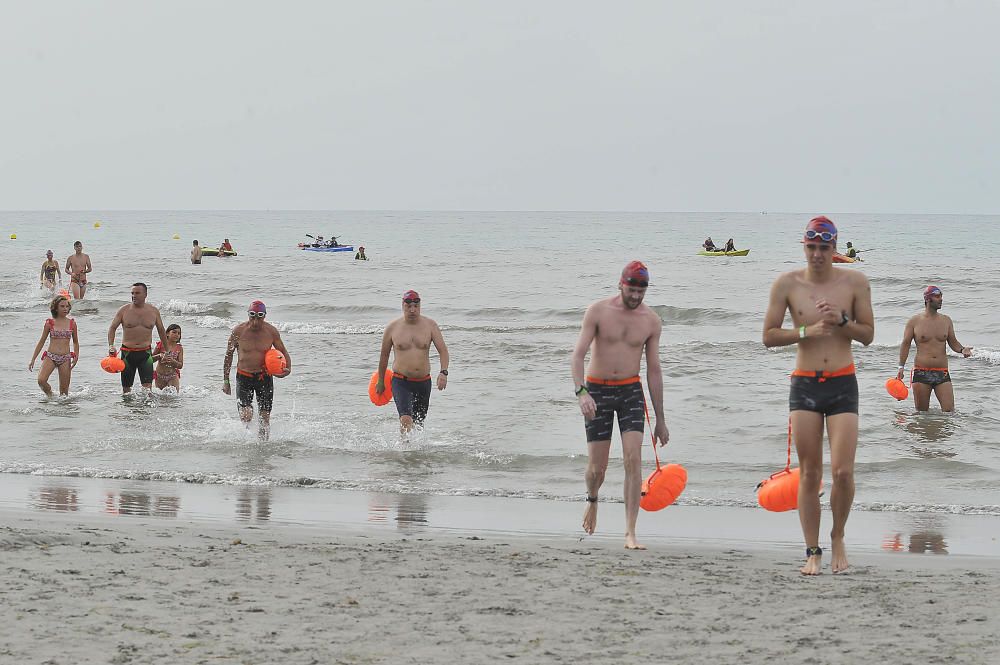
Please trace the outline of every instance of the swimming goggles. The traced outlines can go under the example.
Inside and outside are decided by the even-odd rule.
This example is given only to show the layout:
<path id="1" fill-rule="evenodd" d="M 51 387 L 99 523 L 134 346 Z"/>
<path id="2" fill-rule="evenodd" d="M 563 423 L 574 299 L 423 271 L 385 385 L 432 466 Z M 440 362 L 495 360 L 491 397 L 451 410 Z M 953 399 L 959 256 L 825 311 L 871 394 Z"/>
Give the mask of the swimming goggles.
<path id="1" fill-rule="evenodd" d="M 826 231 L 821 232 L 810 229 L 805 231 L 805 240 L 814 240 L 818 238 L 824 242 L 829 242 L 833 241 L 837 238 L 837 234 Z"/>
<path id="2" fill-rule="evenodd" d="M 419 305 L 421 301 L 419 298 L 415 299 L 411 299 L 407 298 L 409 299 L 405 299 L 402 301 L 406 304 L 417 304 Z"/>
<path id="3" fill-rule="evenodd" d="M 266 313 L 265 312 L 261 312 L 250 311 L 248 314 L 250 318 L 259 318 L 263 319 L 266 315 Z"/>
<path id="4" fill-rule="evenodd" d="M 648 281 L 630 277 L 628 278 L 623 278 L 622 281 L 625 285 L 643 288 L 648 287 Z"/>

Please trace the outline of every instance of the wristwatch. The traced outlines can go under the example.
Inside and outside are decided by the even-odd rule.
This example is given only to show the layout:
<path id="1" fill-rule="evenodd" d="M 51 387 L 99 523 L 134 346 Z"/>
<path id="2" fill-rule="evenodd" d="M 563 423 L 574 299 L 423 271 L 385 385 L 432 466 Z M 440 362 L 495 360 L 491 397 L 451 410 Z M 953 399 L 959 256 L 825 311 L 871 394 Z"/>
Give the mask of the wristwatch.
<path id="1" fill-rule="evenodd" d="M 840 324 L 838 325 L 841 327 L 845 326 L 850 320 L 846 312 L 842 312 L 842 320 Z"/>
<path id="2" fill-rule="evenodd" d="M 447 377 L 449 373 L 447 369 L 441 369 L 439 373 Z"/>

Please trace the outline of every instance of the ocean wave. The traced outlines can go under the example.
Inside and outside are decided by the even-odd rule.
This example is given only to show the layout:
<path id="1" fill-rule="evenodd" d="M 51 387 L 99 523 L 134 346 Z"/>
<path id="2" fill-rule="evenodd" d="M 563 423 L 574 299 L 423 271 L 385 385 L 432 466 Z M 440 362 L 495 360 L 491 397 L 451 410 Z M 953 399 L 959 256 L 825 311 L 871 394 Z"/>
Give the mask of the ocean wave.
<path id="1" fill-rule="evenodd" d="M 715 323 L 741 321 L 748 315 L 744 313 L 712 308 L 688 308 L 665 305 L 653 305 L 651 307 L 665 324 L 671 324 L 694 325 L 707 322 Z M 752 316 L 759 317 L 758 313 L 754 312 Z"/>
<path id="2" fill-rule="evenodd" d="M 384 328 L 380 325 L 336 325 L 324 323 L 290 322 L 279 322 L 272 324 L 282 333 L 310 335 L 311 334 L 368 335 L 382 334 Z M 196 325 L 203 328 L 216 329 L 231 329 L 243 321 L 211 315 L 197 317 Z"/>
<path id="3" fill-rule="evenodd" d="M 185 315 L 211 315 L 219 317 L 228 317 L 231 312 L 232 304 L 227 302 L 205 303 L 194 303 L 179 299 L 172 299 L 167 302 L 159 304 L 158 307 L 162 313 Z"/>

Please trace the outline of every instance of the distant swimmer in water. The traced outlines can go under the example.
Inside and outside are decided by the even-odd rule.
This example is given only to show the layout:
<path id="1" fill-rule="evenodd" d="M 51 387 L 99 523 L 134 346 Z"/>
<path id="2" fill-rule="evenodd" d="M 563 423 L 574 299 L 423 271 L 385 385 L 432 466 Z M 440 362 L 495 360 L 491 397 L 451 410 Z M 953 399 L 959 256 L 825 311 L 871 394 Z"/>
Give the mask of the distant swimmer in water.
<path id="1" fill-rule="evenodd" d="M 911 383 L 915 408 L 919 411 L 928 411 L 931 392 L 937 397 L 942 411 L 951 413 L 954 409 L 954 392 L 949 371 L 946 345 L 966 358 L 972 356 L 973 348 L 961 345 L 957 339 L 950 316 L 938 314 L 943 304 L 943 294 L 939 287 L 931 285 L 924 290 L 924 311 L 911 317 L 905 327 L 899 354 L 898 379 L 903 380 L 906 362 L 912 341 L 917 343 L 917 352 Z"/>
<path id="2" fill-rule="evenodd" d="M 249 428 L 253 418 L 253 402 L 256 397 L 259 421 L 258 436 L 261 441 L 268 441 L 270 432 L 270 415 L 272 408 L 274 391 L 273 376 L 265 371 L 264 364 L 265 354 L 273 347 L 284 355 L 286 362 L 285 370 L 280 374 L 273 375 L 282 379 L 291 373 L 292 361 L 276 327 L 265 322 L 266 306 L 261 300 L 254 300 L 248 308 L 248 320 L 235 326 L 228 341 L 223 368 L 223 392 L 228 395 L 232 394 L 229 377 L 234 353 L 238 354 L 236 377 L 238 410 L 241 421 Z"/>
<path id="3" fill-rule="evenodd" d="M 196 265 L 200 265 L 202 261 L 202 257 L 203 253 L 198 240 L 193 240 L 193 246 L 191 252 L 191 263 Z"/>
<path id="4" fill-rule="evenodd" d="M 432 379 L 430 371 L 430 347 L 432 343 L 439 354 L 440 369 L 435 383 L 439 392 L 447 387 L 450 357 L 438 324 L 433 320 L 421 314 L 421 297 L 415 290 L 407 290 L 402 297 L 402 316 L 392 321 L 386 326 L 382 340 L 375 392 L 379 394 L 385 391 L 384 376 L 389 365 L 389 357 L 392 352 L 392 394 L 400 421 L 401 434 L 405 435 L 411 431 L 414 425 L 422 425 L 427 415 L 432 388 Z"/>
<path id="5" fill-rule="evenodd" d="M 858 433 L 859 394 L 852 352 L 852 340 L 869 346 L 874 336 L 874 319 L 869 281 L 863 273 L 832 267 L 832 257 L 836 250 L 837 228 L 827 217 L 816 217 L 809 222 L 802 240 L 807 268 L 784 273 L 777 278 L 772 287 L 763 326 L 763 344 L 769 348 L 798 344 L 795 369 L 792 373 L 789 398 L 790 424 L 800 466 L 798 510 L 806 547 L 806 563 L 799 571 L 806 576 L 821 573 L 822 550 L 819 546 L 820 508 L 819 496 L 823 472 L 823 434 L 825 425 L 830 445 L 832 484 L 830 499 L 833 516 L 831 535 L 833 573 L 845 571 L 849 565 L 845 545 L 845 528 L 854 498 L 854 470 Z M 791 313 L 793 328 L 782 328 L 786 313 Z"/>
<path id="6" fill-rule="evenodd" d="M 653 438 L 662 446 L 667 444 L 669 436 L 663 409 L 663 390 L 659 348 L 662 323 L 658 315 L 643 302 L 649 282 L 649 271 L 643 263 L 633 260 L 622 270 L 617 295 L 594 302 L 587 308 L 571 362 L 574 389 L 585 424 L 588 454 L 586 475 L 587 503 L 582 524 L 584 531 L 590 535 L 597 529 L 598 493 L 604 481 L 608 464 L 614 420 L 616 415 L 621 436 L 625 471 L 624 494 L 626 520 L 625 545 L 626 549 L 646 549 L 636 539 L 636 525 L 641 496 L 641 452 L 645 422 L 645 402 L 639 373 L 643 356 L 646 360 L 647 380 L 654 415 Z M 584 367 L 587 351 L 592 355 L 585 376 Z"/>
<path id="7" fill-rule="evenodd" d="M 365 261 L 369 260 L 365 253 L 365 247 L 360 245 L 358 253 L 356 253 L 355 260 L 360 260 Z"/>
<path id="8" fill-rule="evenodd" d="M 91 260 L 88 254 L 83 253 L 83 245 L 81 241 L 75 241 L 74 246 L 75 252 L 67 258 L 65 269 L 67 274 L 71 276 L 71 284 L 72 294 L 75 299 L 83 299 L 86 293 L 88 278 L 87 276 L 92 270 Z"/>
<path id="9" fill-rule="evenodd" d="M 114 355 L 117 351 L 114 346 L 118 327 L 123 327 L 123 334 L 120 357 L 125 363 L 125 368 L 120 374 L 123 394 L 131 393 L 137 372 L 141 385 L 147 392 L 151 390 L 153 383 L 154 364 L 152 357 L 152 332 L 155 327 L 160 343 L 166 342 L 166 335 L 159 309 L 146 302 L 149 290 L 145 283 L 137 282 L 131 286 L 131 303 L 123 306 L 118 310 L 108 330 L 109 355 Z"/>
<path id="10" fill-rule="evenodd" d="M 166 344 L 158 341 L 154 349 L 153 360 L 157 363 L 153 375 L 155 388 L 162 390 L 168 387 L 173 387 L 176 391 L 180 392 L 180 371 L 184 364 L 184 351 L 180 342 L 182 335 L 181 327 L 177 324 L 171 324 L 166 327 Z"/>
<path id="11" fill-rule="evenodd" d="M 42 362 L 37 381 L 39 386 L 46 395 L 52 396 L 52 389 L 48 380 L 53 371 L 58 370 L 59 376 L 59 395 L 68 395 L 72 371 L 78 361 L 80 347 L 75 319 L 69 318 L 71 307 L 69 299 L 62 294 L 54 298 L 50 305 L 51 318 L 47 319 L 43 327 L 42 334 L 36 346 L 28 367 L 29 371 L 33 370 L 34 364 L 47 338 L 51 339 L 48 350 L 42 353 Z M 69 349 L 71 340 L 73 348 Z"/>
<path id="12" fill-rule="evenodd" d="M 58 283 L 62 283 L 62 274 L 60 270 L 59 265 L 53 258 L 54 255 L 52 250 L 46 251 L 46 258 L 41 267 L 40 276 L 40 287 L 53 291 Z"/>

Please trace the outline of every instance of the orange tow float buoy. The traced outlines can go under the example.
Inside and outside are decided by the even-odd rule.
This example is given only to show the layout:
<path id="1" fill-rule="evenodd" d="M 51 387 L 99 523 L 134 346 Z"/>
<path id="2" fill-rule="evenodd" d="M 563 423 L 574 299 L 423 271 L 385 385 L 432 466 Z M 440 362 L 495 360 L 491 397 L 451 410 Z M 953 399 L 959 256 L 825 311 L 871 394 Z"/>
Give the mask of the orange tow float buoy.
<path id="1" fill-rule="evenodd" d="M 796 509 L 798 502 L 798 490 L 800 475 L 799 468 L 791 469 L 791 424 L 789 418 L 788 433 L 788 455 L 785 469 L 770 475 L 771 476 L 757 485 L 757 496 L 759 505 L 772 512 L 782 512 Z"/>
<path id="2" fill-rule="evenodd" d="M 111 354 L 100 361 L 100 364 L 103 370 L 109 373 L 121 373 L 125 368 L 125 362 L 115 354 Z"/>
<path id="3" fill-rule="evenodd" d="M 384 376 L 384 390 L 381 394 L 375 391 L 378 378 L 378 372 L 373 372 L 369 383 L 368 392 L 371 402 L 377 406 L 383 406 L 389 403 L 392 399 L 392 386 L 391 388 L 392 373 L 391 369 L 387 369 Z"/>
<path id="4" fill-rule="evenodd" d="M 661 466 L 655 443 L 655 436 L 646 410 L 646 420 L 650 427 L 651 437 L 656 464 L 656 469 L 642 482 L 641 491 L 640 508 L 651 512 L 658 511 L 672 504 L 686 487 L 687 477 L 687 470 L 679 464 L 674 463 Z"/>
<path id="5" fill-rule="evenodd" d="M 894 377 L 887 380 L 885 384 L 885 387 L 890 396 L 900 401 L 904 400 L 908 397 L 909 389 L 903 381 Z"/>
<path id="6" fill-rule="evenodd" d="M 281 374 L 285 371 L 287 364 L 285 357 L 281 352 L 276 349 L 272 348 L 265 353 L 264 360 L 264 368 L 267 373 L 272 376 Z"/>

